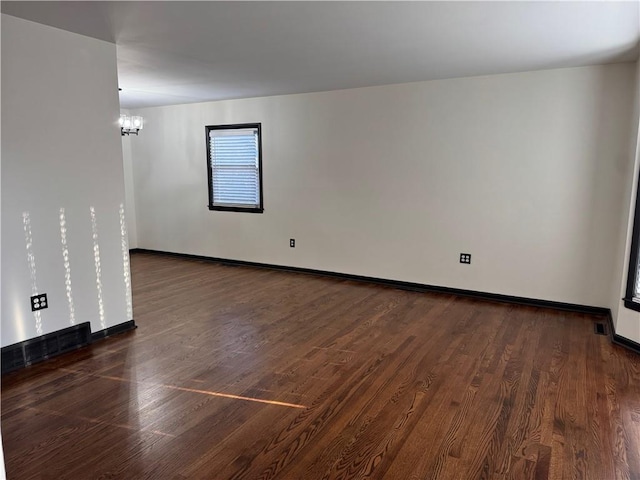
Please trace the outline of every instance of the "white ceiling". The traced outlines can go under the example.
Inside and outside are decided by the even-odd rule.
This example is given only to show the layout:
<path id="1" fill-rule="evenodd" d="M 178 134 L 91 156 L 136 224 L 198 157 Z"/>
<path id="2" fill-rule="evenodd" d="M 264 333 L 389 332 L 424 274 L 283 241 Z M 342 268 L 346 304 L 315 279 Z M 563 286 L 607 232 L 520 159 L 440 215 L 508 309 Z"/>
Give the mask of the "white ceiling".
<path id="1" fill-rule="evenodd" d="M 525 71 L 637 60 L 640 34 L 638 1 L 616 2 L 486 2 L 482 1 L 464 2 L 220 2 L 146 1 L 112 2 L 2 1 L 2 12 L 89 36 L 117 43 L 121 106 L 131 108 L 237 98 L 318 91 L 456 77 Z"/>

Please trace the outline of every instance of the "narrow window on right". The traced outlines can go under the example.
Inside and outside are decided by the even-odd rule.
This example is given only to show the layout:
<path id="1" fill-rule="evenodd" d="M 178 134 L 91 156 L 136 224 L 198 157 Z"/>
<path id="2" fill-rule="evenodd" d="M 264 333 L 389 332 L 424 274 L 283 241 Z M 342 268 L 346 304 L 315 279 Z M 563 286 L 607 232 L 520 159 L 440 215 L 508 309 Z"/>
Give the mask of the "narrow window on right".
<path id="1" fill-rule="evenodd" d="M 627 285 L 624 303 L 627 308 L 640 311 L 640 195 L 636 195 L 634 220 L 631 249 L 630 252 Z"/>

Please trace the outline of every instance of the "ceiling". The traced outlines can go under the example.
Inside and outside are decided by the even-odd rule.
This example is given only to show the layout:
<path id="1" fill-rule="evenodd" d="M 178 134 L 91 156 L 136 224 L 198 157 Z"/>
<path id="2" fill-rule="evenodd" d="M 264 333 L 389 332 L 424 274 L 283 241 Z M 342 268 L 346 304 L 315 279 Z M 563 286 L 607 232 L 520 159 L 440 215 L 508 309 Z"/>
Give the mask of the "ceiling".
<path id="1" fill-rule="evenodd" d="M 630 61 L 637 60 L 640 34 L 638 2 L 539 2 L 397 2 L 274 2 L 138 1 L 116 2 L 84 1 L 2 1 L 1 8 L 4 13 L 115 43 L 117 49 L 121 104 L 128 108 L 329 90 L 426 80 Z"/>

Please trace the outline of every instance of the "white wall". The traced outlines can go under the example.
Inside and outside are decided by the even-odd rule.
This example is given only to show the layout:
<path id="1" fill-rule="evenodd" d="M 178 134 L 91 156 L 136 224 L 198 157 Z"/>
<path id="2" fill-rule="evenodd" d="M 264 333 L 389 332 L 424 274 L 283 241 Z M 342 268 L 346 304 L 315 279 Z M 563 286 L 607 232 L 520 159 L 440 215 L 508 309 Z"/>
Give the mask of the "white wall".
<path id="1" fill-rule="evenodd" d="M 151 108 L 137 111 L 146 117 L 145 130 L 132 141 L 138 244 L 143 248 L 302 267 L 595 306 L 609 307 L 615 253 L 620 226 L 619 205 L 628 157 L 634 64 L 611 65 L 436 81 L 318 93 Z M 265 214 L 212 212 L 207 209 L 205 125 L 238 123 L 262 122 Z M 473 254 L 470 267 L 457 263 L 460 251 Z M 289 238 L 297 238 L 296 249 L 288 248 Z"/>
<path id="2" fill-rule="evenodd" d="M 617 263 L 612 284 L 611 304 L 612 316 L 617 334 L 640 343 L 640 313 L 626 308 L 622 300 L 626 293 L 627 278 L 635 209 L 635 200 L 637 192 L 637 182 L 640 165 L 640 134 L 639 130 L 640 110 L 640 60 L 636 65 L 633 101 L 633 111 L 631 119 L 632 133 L 630 142 L 631 146 L 624 172 L 625 181 L 621 189 L 623 196 L 620 209 L 621 217 L 618 241 L 618 252 L 616 256 Z"/>
<path id="3" fill-rule="evenodd" d="M 133 175 L 133 163 L 131 146 L 131 142 L 136 140 L 130 136 L 126 135 L 121 137 L 122 141 L 124 175 L 125 189 L 125 199 L 126 215 L 128 238 L 129 248 L 137 248 L 137 233 L 136 218 L 135 195 Z M 128 110 L 122 109 L 121 113 L 129 114 Z"/>
<path id="4" fill-rule="evenodd" d="M 60 208 L 66 208 L 67 238 L 72 298 L 74 302 L 76 323 L 90 321 L 93 332 L 129 320 L 128 316 L 120 228 L 120 206 L 124 201 L 123 163 L 121 142 L 117 121 L 119 108 L 115 45 L 2 14 L 2 192 L 2 340 L 3 346 L 70 326 L 71 318 L 66 287 L 60 224 Z M 50 308 L 41 311 L 41 329 L 37 329 L 37 320 L 31 311 L 29 299 L 32 293 L 32 281 L 22 216 L 28 212 L 31 219 L 32 247 L 38 292 L 48 294 Z M 104 317 L 102 322 L 99 313 L 98 290 L 90 207 L 94 207 L 97 221 Z"/>

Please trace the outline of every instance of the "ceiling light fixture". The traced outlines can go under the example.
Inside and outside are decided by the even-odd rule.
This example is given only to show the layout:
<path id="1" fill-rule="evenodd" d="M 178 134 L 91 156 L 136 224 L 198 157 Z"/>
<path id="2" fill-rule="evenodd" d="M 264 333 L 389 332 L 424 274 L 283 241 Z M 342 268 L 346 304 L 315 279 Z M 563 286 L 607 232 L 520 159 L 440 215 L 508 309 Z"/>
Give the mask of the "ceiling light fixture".
<path id="1" fill-rule="evenodd" d="M 142 116 L 130 116 L 125 114 L 121 114 L 119 118 L 119 124 L 121 128 L 121 136 L 134 134 L 138 136 L 138 132 L 143 128 L 144 121 Z"/>

